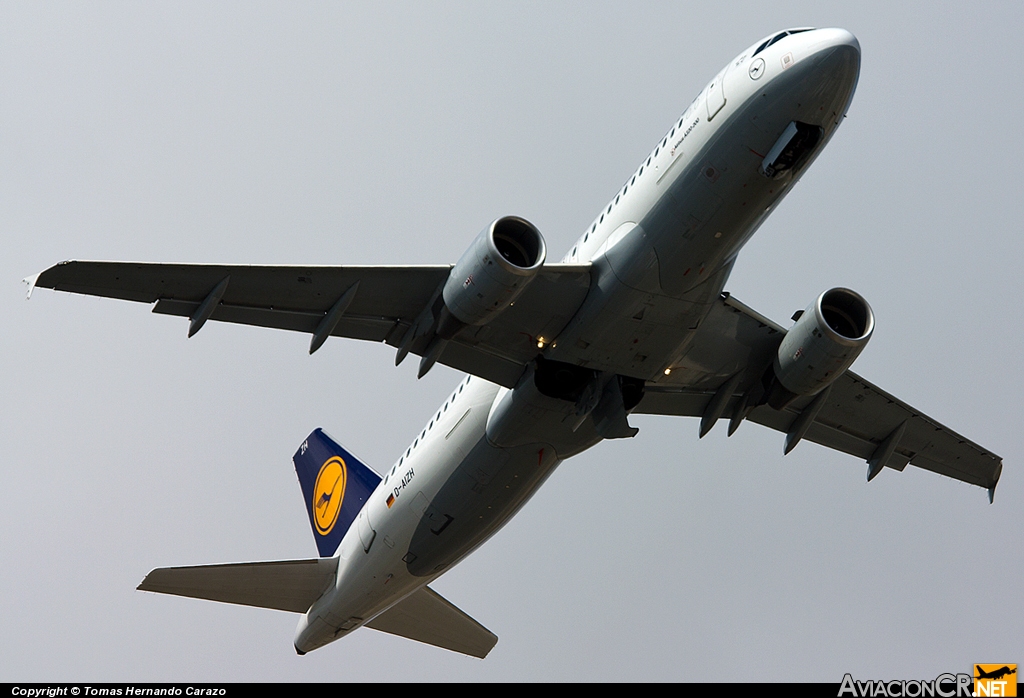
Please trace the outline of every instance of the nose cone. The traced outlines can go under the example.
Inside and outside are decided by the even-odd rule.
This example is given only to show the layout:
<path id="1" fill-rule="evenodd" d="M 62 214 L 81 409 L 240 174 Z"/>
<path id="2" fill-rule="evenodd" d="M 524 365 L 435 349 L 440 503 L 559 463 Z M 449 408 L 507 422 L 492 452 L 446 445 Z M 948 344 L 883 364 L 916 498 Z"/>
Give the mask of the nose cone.
<path id="1" fill-rule="evenodd" d="M 837 63 L 842 63 L 848 70 L 852 67 L 855 72 L 859 73 L 861 51 L 859 42 L 855 36 L 847 30 L 838 28 L 815 29 L 799 36 L 805 43 L 805 55 L 816 63 L 820 63 L 826 60 L 832 59 Z"/>
<path id="2" fill-rule="evenodd" d="M 843 47 L 848 50 L 852 50 L 858 57 L 860 54 L 860 46 L 858 41 L 854 35 L 845 29 L 837 28 L 826 28 L 824 29 L 817 29 L 807 33 L 807 39 L 812 43 L 814 48 L 819 45 L 823 48 L 836 48 Z"/>
<path id="3" fill-rule="evenodd" d="M 859 77 L 860 61 L 860 46 L 856 37 L 847 30 L 838 28 L 827 28 L 809 31 L 794 36 L 804 43 L 802 53 L 805 58 L 801 62 L 811 70 L 817 84 L 819 97 L 829 94 L 833 97 L 826 106 L 840 115 L 845 114 L 853 97 Z"/>

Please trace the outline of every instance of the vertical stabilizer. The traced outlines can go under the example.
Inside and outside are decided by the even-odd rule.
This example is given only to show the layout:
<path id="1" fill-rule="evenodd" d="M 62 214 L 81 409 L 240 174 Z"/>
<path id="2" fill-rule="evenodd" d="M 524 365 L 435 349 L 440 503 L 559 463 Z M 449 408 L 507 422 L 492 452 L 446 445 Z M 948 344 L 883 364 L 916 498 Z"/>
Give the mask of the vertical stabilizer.
<path id="1" fill-rule="evenodd" d="M 315 540 L 321 557 L 332 556 L 352 523 L 381 480 L 379 476 L 317 427 L 307 438 L 292 457 L 302 490 Z"/>

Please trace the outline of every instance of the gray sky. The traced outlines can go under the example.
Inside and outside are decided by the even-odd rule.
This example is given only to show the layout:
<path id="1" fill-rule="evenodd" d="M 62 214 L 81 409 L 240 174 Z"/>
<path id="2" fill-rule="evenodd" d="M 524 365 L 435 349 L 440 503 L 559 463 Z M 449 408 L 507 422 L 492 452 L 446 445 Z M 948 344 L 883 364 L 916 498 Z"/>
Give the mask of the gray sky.
<path id="1" fill-rule="evenodd" d="M 0 681 L 93 680 L 840 680 L 846 671 L 858 678 L 930 678 L 980 662 L 1024 662 L 1022 421 L 1021 176 L 1020 3 L 895 3 L 891 2 L 467 4 L 0 3 L 0 318 L 0 478 Z M 40 291 L 26 304 L 19 280 L 63 259 L 345 264 L 454 262 L 479 230 L 499 215 L 520 214 L 538 225 L 558 259 L 699 90 L 733 56 L 772 30 L 804 25 L 846 27 L 862 42 L 863 71 L 848 119 L 796 189 L 742 252 L 727 289 L 780 322 L 832 285 L 856 288 L 876 310 L 876 334 L 854 370 L 1005 458 L 994 507 L 981 490 L 912 468 L 864 483 L 865 464 L 808 442 L 783 460 L 781 435 L 748 423 L 729 440 L 722 426 L 698 442 L 696 420 L 634 417 L 638 438 L 606 443 L 564 464 L 506 529 L 433 585 L 501 638 L 484 662 L 366 630 L 302 658 L 291 649 L 295 615 L 135 592 L 139 580 L 155 566 L 314 556 L 315 548 L 289 457 L 308 432 L 321 425 L 380 471 L 389 466 L 459 378 L 443 366 L 416 382 L 414 361 L 395 369 L 390 348 L 334 339 L 311 358 L 303 335 L 212 323 L 189 341 L 183 320 L 151 315 L 147 306 Z"/>

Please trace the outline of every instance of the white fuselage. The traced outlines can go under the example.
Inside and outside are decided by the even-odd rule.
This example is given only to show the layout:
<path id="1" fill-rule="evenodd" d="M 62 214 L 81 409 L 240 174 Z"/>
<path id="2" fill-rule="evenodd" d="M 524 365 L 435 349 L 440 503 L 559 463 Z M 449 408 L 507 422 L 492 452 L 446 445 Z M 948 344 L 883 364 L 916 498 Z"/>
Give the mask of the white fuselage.
<path id="1" fill-rule="evenodd" d="M 592 263 L 591 289 L 581 309 L 556 337 L 544 338 L 543 357 L 603 372 L 628 366 L 630 377 L 654 383 L 664 378 L 687 349 L 697 327 L 721 293 L 737 253 L 825 145 L 846 113 L 859 74 L 859 45 L 851 33 L 838 29 L 797 30 L 761 49 L 768 36 L 731 61 L 694 100 L 565 257 L 564 262 Z M 602 439 L 589 417 L 582 425 L 573 417 L 576 404 L 540 394 L 529 370 L 513 391 L 474 377 L 464 379 L 382 481 L 340 544 L 337 583 L 301 618 L 294 644 L 303 653 L 345 636 L 434 579 L 490 537 L 518 511 L 561 461 L 594 445 Z M 821 126 L 823 135 L 808 159 L 796 170 L 772 179 L 759 169 L 767 155 L 793 121 Z"/>

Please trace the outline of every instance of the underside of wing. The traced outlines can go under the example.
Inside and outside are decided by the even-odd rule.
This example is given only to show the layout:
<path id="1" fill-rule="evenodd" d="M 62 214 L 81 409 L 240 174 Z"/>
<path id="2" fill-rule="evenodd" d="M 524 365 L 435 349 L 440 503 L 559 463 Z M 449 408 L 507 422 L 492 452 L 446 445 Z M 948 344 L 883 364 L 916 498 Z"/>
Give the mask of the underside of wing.
<path id="1" fill-rule="evenodd" d="M 36 286 L 74 293 L 156 304 L 152 310 L 157 313 L 192 317 L 201 305 L 222 282 L 228 281 L 208 319 L 312 333 L 329 310 L 354 283 L 359 282 L 359 290 L 336 330 L 337 335 L 383 342 L 397 318 L 414 317 L 450 272 L 449 265 L 372 267 L 352 266 L 279 266 L 147 263 L 88 261 L 67 261 L 45 270 L 35 280 Z"/>
<path id="2" fill-rule="evenodd" d="M 807 439 L 870 461 L 879 456 L 887 441 L 895 433 L 898 437 L 888 458 L 878 465 L 902 471 L 908 463 L 958 480 L 989 489 L 994 489 L 1002 470 L 1001 458 L 875 386 L 851 371 L 847 371 L 833 385 L 823 406 L 806 434 Z M 799 416 L 799 407 L 784 411 L 776 411 L 764 405 L 752 411 L 749 420 L 788 433 Z"/>
<path id="3" fill-rule="evenodd" d="M 937 422 L 849 370 L 843 373 L 823 392 L 797 399 L 779 410 L 766 404 L 748 405 L 751 386 L 764 381 L 786 330 L 730 297 L 723 297 L 707 320 L 694 344 L 700 347 L 681 362 L 681 370 L 673 371 L 672 380 L 647 385 L 645 396 L 633 413 L 701 417 L 703 435 L 720 417 L 730 420 L 730 435 L 744 418 L 787 434 L 787 453 L 803 438 L 867 460 L 869 480 L 885 467 L 901 471 L 909 464 L 988 489 L 991 497 L 1002 471 L 1002 458 Z"/>
<path id="4" fill-rule="evenodd" d="M 411 266 L 277 266 L 68 261 L 49 268 L 37 276 L 33 285 L 57 290 L 153 304 L 153 312 L 190 318 L 190 336 L 210 320 L 311 333 L 311 353 L 331 335 L 384 343 L 420 356 L 430 348 L 431 336 L 409 331 L 435 314 L 440 292 L 452 269 L 451 265 Z M 480 327 L 467 327 L 444 346 L 435 361 L 508 387 L 515 385 L 527 362 L 537 355 L 536 336 L 552 336 L 570 320 L 589 290 L 589 267 L 580 265 L 549 265 L 542 268 L 530 287 L 494 320 Z"/>

